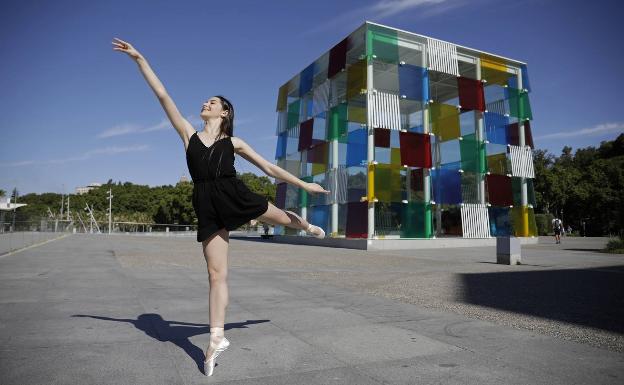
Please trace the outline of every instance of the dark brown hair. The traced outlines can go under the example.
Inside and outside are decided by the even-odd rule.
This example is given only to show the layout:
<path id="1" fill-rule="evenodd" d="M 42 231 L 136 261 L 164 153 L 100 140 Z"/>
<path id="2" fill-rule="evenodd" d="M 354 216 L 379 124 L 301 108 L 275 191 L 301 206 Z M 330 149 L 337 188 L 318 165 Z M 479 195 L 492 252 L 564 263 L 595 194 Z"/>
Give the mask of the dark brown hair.
<path id="1" fill-rule="evenodd" d="M 227 99 L 220 95 L 216 96 L 221 102 L 223 110 L 229 111 L 225 117 L 223 117 L 221 122 L 219 136 L 226 134 L 231 137 L 233 136 L 234 120 L 234 108 L 231 102 Z"/>

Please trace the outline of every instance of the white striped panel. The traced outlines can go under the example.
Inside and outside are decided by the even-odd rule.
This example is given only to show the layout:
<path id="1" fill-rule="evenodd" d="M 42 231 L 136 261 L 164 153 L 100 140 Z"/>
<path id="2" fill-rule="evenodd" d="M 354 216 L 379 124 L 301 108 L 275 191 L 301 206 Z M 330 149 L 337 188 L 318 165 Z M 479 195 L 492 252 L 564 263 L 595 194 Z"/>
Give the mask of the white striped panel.
<path id="1" fill-rule="evenodd" d="M 313 107 L 312 116 L 316 116 L 321 113 L 328 110 L 329 96 L 329 92 L 330 88 L 329 79 L 327 79 L 320 85 L 314 89 L 313 98 Z"/>
<path id="2" fill-rule="evenodd" d="M 462 226 L 463 238 L 490 238 L 490 230 L 488 210 L 486 205 L 482 204 L 462 204 L 461 208 Z"/>
<path id="3" fill-rule="evenodd" d="M 287 117 L 288 119 L 287 111 L 283 110 L 285 111 L 279 111 L 278 114 L 278 119 L 277 124 L 276 135 L 278 135 L 283 132 L 287 130 Z"/>
<path id="4" fill-rule="evenodd" d="M 508 115 L 509 113 L 507 109 L 507 105 L 506 101 L 501 99 L 496 101 L 492 102 L 486 104 L 486 111 L 496 113 L 502 115 Z"/>
<path id="5" fill-rule="evenodd" d="M 335 179 L 336 177 L 336 189 L 335 187 L 336 195 L 336 203 L 347 203 L 348 199 L 347 189 L 348 175 L 346 167 L 344 165 L 340 165 L 336 170 Z"/>
<path id="6" fill-rule="evenodd" d="M 427 38 L 427 47 L 429 64 L 429 68 L 436 71 L 451 74 L 459 77 L 458 60 L 456 45 L 438 40 L 437 39 Z"/>
<path id="7" fill-rule="evenodd" d="M 295 125 L 297 126 L 292 127 L 289 129 L 288 130 L 288 137 L 291 138 L 299 138 L 300 130 L 300 125 Z"/>
<path id="8" fill-rule="evenodd" d="M 509 150 L 511 159 L 512 173 L 513 176 L 517 176 L 529 178 L 533 178 L 535 177 L 534 173 L 533 156 L 531 148 L 528 146 L 517 146 L 509 145 Z"/>
<path id="9" fill-rule="evenodd" d="M 395 130 L 400 130 L 401 128 L 399 101 L 398 95 L 374 91 L 368 93 L 369 123 L 371 127 L 379 128 L 383 128 Z"/>

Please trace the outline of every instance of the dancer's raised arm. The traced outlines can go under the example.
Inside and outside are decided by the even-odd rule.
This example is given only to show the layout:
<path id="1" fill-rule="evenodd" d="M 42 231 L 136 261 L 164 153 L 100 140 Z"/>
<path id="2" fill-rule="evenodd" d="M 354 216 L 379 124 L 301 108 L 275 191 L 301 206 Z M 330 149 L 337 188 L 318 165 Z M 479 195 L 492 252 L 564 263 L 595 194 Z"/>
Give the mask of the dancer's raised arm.
<path id="1" fill-rule="evenodd" d="M 283 181 L 312 193 L 323 193 L 327 194 L 331 191 L 325 190 L 320 184 L 306 182 L 302 180 L 280 167 L 269 162 L 255 151 L 251 146 L 241 139 L 237 137 L 232 137 L 232 142 L 235 152 L 262 170 L 267 175 Z"/>
<path id="2" fill-rule="evenodd" d="M 193 127 L 180 113 L 174 102 L 168 94 L 164 86 L 149 65 L 146 59 L 129 43 L 120 39 L 116 38 L 113 42 L 113 50 L 120 51 L 125 53 L 136 62 L 142 74 L 157 97 L 173 126 L 179 134 L 186 148 L 190 137 L 196 131 Z"/>

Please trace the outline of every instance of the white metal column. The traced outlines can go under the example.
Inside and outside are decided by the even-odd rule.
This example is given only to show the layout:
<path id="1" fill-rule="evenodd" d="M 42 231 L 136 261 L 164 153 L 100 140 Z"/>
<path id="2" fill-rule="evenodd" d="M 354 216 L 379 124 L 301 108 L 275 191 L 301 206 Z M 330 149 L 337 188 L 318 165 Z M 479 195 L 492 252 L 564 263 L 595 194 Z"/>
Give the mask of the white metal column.
<path id="1" fill-rule="evenodd" d="M 526 207 L 528 204 L 527 181 L 525 177 L 521 177 L 521 198 L 522 206 Z M 519 131 L 519 143 L 520 147 L 524 147 L 526 144 L 525 137 L 525 132 L 524 121 L 519 119 L 519 125 L 518 123 Z M 519 90 L 523 90 L 521 67 L 517 69 L 518 87 Z M 519 111 L 519 105 L 518 108 Z"/>
<path id="2" fill-rule="evenodd" d="M 372 122 L 370 120 L 370 112 L 367 115 L 367 129 L 368 133 L 367 146 L 367 190 L 368 188 L 368 164 L 374 161 L 374 130 L 372 126 Z M 368 201 L 368 239 L 373 239 L 375 236 L 375 203 Z M 374 87 L 373 76 L 373 70 L 372 57 L 367 57 L 367 91 L 370 95 Z M 368 104 L 368 97 L 367 99 L 367 110 L 372 107 Z"/>
<path id="3" fill-rule="evenodd" d="M 476 139 L 479 147 L 478 149 L 478 153 L 479 165 L 481 160 L 481 146 L 483 145 L 484 137 L 484 113 L 481 111 L 475 110 L 476 128 Z M 485 204 L 485 174 L 481 173 L 480 170 L 477 174 L 478 182 L 478 199 L 481 204 Z M 477 80 L 481 81 L 481 60 L 477 56 L 476 61 L 476 74 Z"/>

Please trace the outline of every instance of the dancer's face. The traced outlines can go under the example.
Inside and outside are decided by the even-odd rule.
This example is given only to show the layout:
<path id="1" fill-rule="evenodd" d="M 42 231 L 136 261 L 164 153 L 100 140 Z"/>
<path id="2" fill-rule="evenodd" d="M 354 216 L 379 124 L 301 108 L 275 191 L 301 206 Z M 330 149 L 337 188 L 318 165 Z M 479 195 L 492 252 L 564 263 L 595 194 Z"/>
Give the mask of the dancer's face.
<path id="1" fill-rule="evenodd" d="M 223 109 L 223 105 L 221 101 L 218 97 L 211 97 L 210 99 L 203 103 L 202 108 L 200 112 L 200 117 L 205 121 L 209 119 L 213 119 L 219 117 L 223 118 L 228 115 L 228 111 Z"/>

